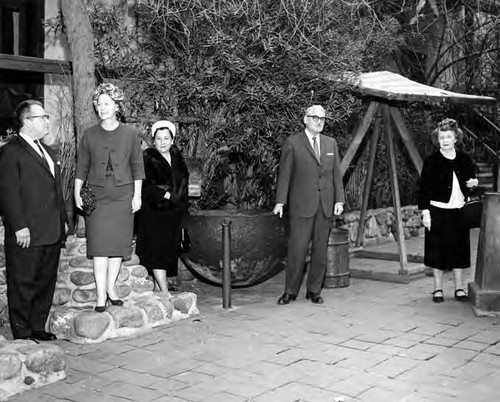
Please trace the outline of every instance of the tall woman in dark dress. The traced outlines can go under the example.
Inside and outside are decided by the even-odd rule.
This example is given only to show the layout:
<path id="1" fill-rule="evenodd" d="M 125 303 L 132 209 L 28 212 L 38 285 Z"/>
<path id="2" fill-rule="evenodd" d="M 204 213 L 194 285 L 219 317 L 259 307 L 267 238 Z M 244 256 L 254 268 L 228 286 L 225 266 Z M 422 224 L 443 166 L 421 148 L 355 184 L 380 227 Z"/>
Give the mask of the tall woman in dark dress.
<path id="1" fill-rule="evenodd" d="M 140 139 L 135 129 L 121 122 L 121 103 L 124 94 L 116 87 L 108 82 L 98 86 L 93 95 L 93 105 L 101 120 L 99 124 L 86 130 L 82 138 L 78 153 L 74 193 L 76 206 L 82 209 L 82 199 L 79 193 L 85 180 L 96 196 L 97 202 L 96 209 L 86 219 L 87 254 L 93 261 L 97 295 L 96 312 L 104 312 L 107 303 L 120 306 L 124 304 L 116 294 L 115 283 L 120 270 L 122 259 L 131 255 L 132 251 L 133 221 L 133 214 L 141 208 L 141 195 L 142 181 L 145 177 Z"/>
<path id="2" fill-rule="evenodd" d="M 456 150 L 455 145 L 462 140 L 463 134 L 456 121 L 452 119 L 444 119 L 432 133 L 433 141 L 439 145 L 439 150 L 427 157 L 424 163 L 421 175 L 419 198 L 419 207 L 423 214 L 423 224 L 425 228 L 425 246 L 424 265 L 433 268 L 434 284 L 433 301 L 439 303 L 444 301 L 443 286 L 443 271 L 453 271 L 455 289 L 454 298 L 459 301 L 467 301 L 468 297 L 464 289 L 463 276 L 463 269 L 470 267 L 470 229 L 463 224 L 463 214 L 462 209 L 469 194 L 470 189 L 478 185 L 473 164 L 470 158 L 465 154 Z"/>
<path id="3" fill-rule="evenodd" d="M 161 120 L 152 125 L 152 134 L 154 146 L 143 151 L 146 177 L 143 188 L 143 206 L 138 217 L 136 252 L 142 264 L 153 274 L 156 284 L 161 291 L 176 290 L 168 284 L 167 278 L 177 277 L 181 226 L 182 217 L 186 213 L 188 205 L 188 182 L 189 174 L 183 157 L 179 149 L 172 145 L 175 137 L 176 131 L 175 125 L 169 121 Z"/>

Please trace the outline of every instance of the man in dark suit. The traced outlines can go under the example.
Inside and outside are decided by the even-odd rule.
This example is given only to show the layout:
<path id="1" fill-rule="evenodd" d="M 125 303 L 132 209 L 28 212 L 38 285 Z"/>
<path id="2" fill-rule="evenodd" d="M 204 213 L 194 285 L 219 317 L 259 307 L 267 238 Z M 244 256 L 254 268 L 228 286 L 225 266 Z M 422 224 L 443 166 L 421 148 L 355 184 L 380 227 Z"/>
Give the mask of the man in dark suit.
<path id="1" fill-rule="evenodd" d="M 305 260 L 309 245 L 312 240 L 310 267 L 307 280 L 307 289 L 306 298 L 317 305 L 324 302 L 320 294 L 326 270 L 328 238 L 330 233 L 332 214 L 339 215 L 343 212 L 344 192 L 339 164 L 340 160 L 336 141 L 332 138 L 321 134 L 325 121 L 325 109 L 318 104 L 308 108 L 304 117 L 305 129 L 288 138 L 284 146 L 281 157 L 277 188 L 276 203 L 273 213 L 282 217 L 284 204 L 289 204 L 290 228 L 286 273 L 286 282 L 285 293 L 278 299 L 278 304 L 288 304 L 296 299 L 303 280 Z"/>
<path id="2" fill-rule="evenodd" d="M 20 103 L 16 110 L 16 116 L 19 126 L 19 134 L 0 149 L 0 211 L 3 217 L 5 229 L 5 244 L 8 305 L 12 335 L 15 339 L 54 340 L 56 336 L 44 330 L 51 306 L 56 282 L 61 246 L 65 238 L 66 212 L 62 194 L 59 167 L 51 149 L 43 145 L 40 141 L 49 132 L 49 118 L 40 102 L 28 100 Z"/>

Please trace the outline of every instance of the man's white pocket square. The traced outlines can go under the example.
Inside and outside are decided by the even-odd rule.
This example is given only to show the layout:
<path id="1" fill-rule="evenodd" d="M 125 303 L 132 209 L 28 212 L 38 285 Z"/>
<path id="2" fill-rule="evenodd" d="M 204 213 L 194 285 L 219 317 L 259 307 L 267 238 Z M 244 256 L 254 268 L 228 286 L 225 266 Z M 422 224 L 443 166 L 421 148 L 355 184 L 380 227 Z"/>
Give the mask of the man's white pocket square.
<path id="1" fill-rule="evenodd" d="M 333 153 L 327 153 L 326 156 L 332 156 L 335 154 Z"/>

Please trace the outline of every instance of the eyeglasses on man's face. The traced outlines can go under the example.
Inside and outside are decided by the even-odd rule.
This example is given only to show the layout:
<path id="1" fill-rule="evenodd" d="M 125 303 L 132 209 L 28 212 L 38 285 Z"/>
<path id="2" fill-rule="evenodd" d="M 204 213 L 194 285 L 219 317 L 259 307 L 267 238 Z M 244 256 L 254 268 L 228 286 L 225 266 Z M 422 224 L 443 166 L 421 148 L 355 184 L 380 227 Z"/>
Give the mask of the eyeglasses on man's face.
<path id="1" fill-rule="evenodd" d="M 29 116 L 25 118 L 31 120 L 33 119 L 40 118 L 44 120 L 45 121 L 49 121 L 50 119 L 50 115 L 46 114 L 42 115 Z"/>
<path id="2" fill-rule="evenodd" d="M 308 115 L 306 116 L 310 118 L 316 123 L 321 122 L 325 122 L 326 117 L 322 117 L 314 115 Z"/>

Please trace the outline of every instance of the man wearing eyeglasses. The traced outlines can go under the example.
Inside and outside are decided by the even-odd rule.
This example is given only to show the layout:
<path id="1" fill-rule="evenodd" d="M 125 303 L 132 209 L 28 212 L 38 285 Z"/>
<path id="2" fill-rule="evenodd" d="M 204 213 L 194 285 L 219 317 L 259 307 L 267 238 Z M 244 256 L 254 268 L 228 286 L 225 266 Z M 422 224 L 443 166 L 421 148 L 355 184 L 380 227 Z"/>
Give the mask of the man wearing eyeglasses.
<path id="1" fill-rule="evenodd" d="M 326 270 L 328 238 L 330 233 L 332 214 L 339 215 L 343 212 L 344 192 L 339 164 L 340 160 L 335 139 L 321 134 L 325 123 L 325 109 L 319 105 L 313 105 L 307 109 L 304 118 L 305 129 L 288 138 L 282 151 L 277 187 L 276 204 L 272 212 L 282 218 L 284 206 L 288 204 L 290 230 L 287 260 L 285 293 L 278 299 L 278 304 L 283 305 L 288 304 L 296 299 L 303 281 L 305 259 L 311 241 L 311 261 L 307 281 L 306 299 L 310 299 L 312 303 L 321 305 L 324 301 L 320 294 Z"/>
<path id="2" fill-rule="evenodd" d="M 49 133 L 49 118 L 40 102 L 27 100 L 18 105 L 15 112 L 19 130 L 18 135 L 0 149 L 0 213 L 3 218 L 5 229 L 5 245 L 7 280 L 7 293 L 9 313 L 12 334 L 15 339 L 27 339 L 47 341 L 56 339 L 55 335 L 45 331 L 45 326 L 51 306 L 56 282 L 61 246 L 65 238 L 66 212 L 61 188 L 60 173 L 54 153 L 40 141 Z"/>

